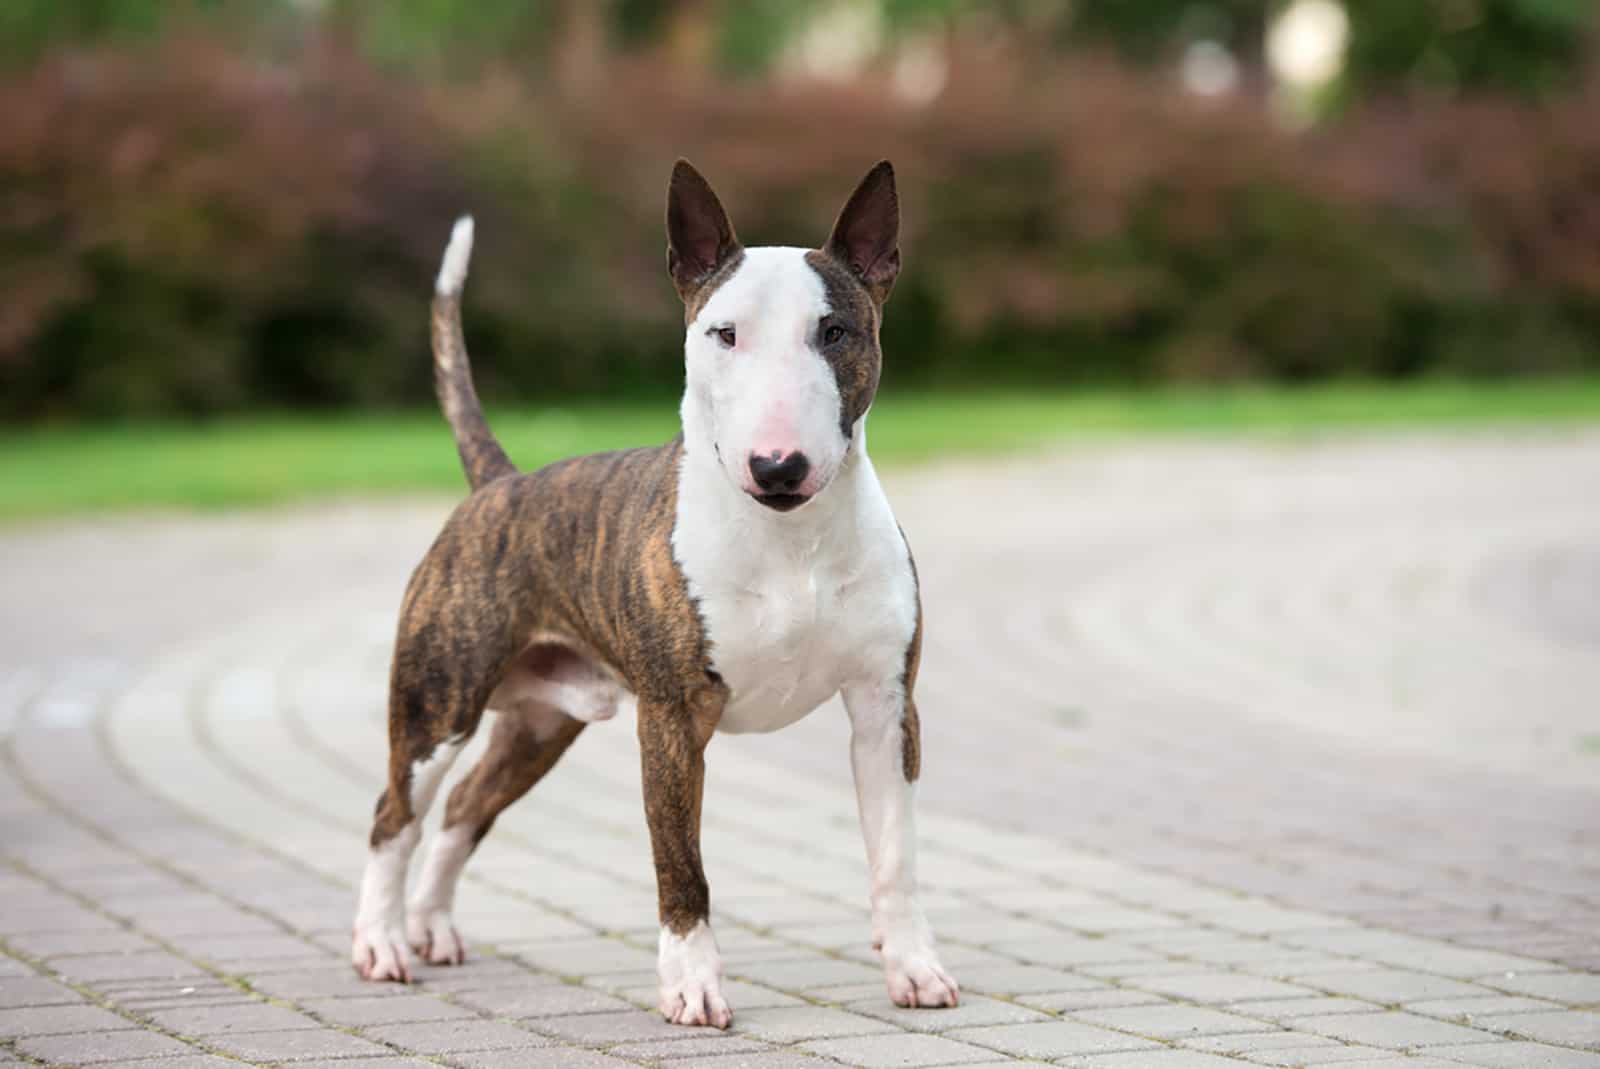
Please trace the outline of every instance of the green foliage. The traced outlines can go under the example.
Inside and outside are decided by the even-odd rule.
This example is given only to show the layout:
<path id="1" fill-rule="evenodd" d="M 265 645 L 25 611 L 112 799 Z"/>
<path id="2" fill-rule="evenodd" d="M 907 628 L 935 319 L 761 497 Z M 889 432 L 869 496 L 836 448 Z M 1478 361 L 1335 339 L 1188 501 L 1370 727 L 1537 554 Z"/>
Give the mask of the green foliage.
<path id="1" fill-rule="evenodd" d="M 447 57 L 470 54 L 478 63 L 486 59 L 523 60 L 538 55 L 551 26 L 551 0 L 403 0 L 332 0 L 329 16 L 354 27 L 360 39 L 373 56 L 388 63 L 434 64 Z"/>
<path id="2" fill-rule="evenodd" d="M 1452 3 L 1396 3 L 1391 0 L 1343 0 L 1351 16 L 1352 37 L 1347 59 L 1347 77 L 1355 86 L 1417 83 L 1446 89 L 1490 87 L 1535 94 L 1551 91 L 1570 79 L 1582 60 L 1588 35 L 1597 28 L 1595 5 L 1589 0 L 1458 0 Z"/>

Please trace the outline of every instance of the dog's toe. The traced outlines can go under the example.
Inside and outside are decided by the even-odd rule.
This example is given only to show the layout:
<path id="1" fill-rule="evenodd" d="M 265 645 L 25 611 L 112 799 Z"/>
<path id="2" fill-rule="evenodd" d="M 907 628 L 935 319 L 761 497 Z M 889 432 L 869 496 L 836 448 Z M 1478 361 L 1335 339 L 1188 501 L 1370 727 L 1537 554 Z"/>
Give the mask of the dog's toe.
<path id="1" fill-rule="evenodd" d="M 427 914 L 411 913 L 407 919 L 407 931 L 409 944 L 422 960 L 432 965 L 457 965 L 464 964 L 466 956 L 464 943 L 454 925 L 450 913 L 442 911 L 434 911 Z"/>
<path id="2" fill-rule="evenodd" d="M 898 962 L 886 963 L 886 977 L 889 994 L 895 1005 L 907 1008 L 927 1008 L 954 1007 L 959 1004 L 959 986 L 932 954 L 915 956 Z"/>
<path id="3" fill-rule="evenodd" d="M 357 973 L 365 980 L 410 983 L 413 978 L 409 954 L 404 937 L 399 931 L 357 929 L 353 936 L 351 959 Z"/>
<path id="4" fill-rule="evenodd" d="M 715 982 L 704 986 L 690 982 L 679 987 L 662 989 L 659 1006 L 664 1018 L 671 1023 L 689 1026 L 708 1026 L 726 1030 L 731 1024 L 733 1014 Z"/>

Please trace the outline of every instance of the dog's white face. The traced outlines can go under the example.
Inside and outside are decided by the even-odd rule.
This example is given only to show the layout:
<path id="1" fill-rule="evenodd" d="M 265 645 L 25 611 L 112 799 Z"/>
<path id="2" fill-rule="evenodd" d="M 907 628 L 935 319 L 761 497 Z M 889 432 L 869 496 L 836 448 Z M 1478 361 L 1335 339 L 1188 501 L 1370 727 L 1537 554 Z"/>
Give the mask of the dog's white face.
<path id="1" fill-rule="evenodd" d="M 668 198 L 669 268 L 686 308 L 686 387 L 682 415 L 689 455 L 713 458 L 732 486 L 760 506 L 783 512 L 798 508 L 826 489 L 845 463 L 876 389 L 881 361 L 878 340 L 879 312 L 898 270 L 898 207 L 891 168 L 884 162 L 870 172 L 847 203 L 826 246 L 817 250 L 783 247 L 742 248 L 713 190 L 691 166 L 681 160 L 673 173 Z"/>
<path id="2" fill-rule="evenodd" d="M 740 262 L 704 303 L 686 331 L 686 388 L 683 417 L 686 431 L 699 439 L 693 445 L 709 446 L 730 483 L 757 501 L 782 510 L 799 506 L 827 487 L 847 455 L 854 426 L 841 427 L 843 404 L 838 380 L 823 351 L 843 340 L 822 278 L 806 259 L 806 249 L 776 247 L 745 249 Z"/>

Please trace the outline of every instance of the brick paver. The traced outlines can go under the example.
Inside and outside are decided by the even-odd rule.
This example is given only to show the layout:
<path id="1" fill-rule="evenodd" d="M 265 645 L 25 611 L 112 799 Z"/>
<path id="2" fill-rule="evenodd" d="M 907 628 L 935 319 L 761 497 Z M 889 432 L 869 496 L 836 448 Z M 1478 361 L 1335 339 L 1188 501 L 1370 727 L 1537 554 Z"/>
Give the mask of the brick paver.
<path id="1" fill-rule="evenodd" d="M 930 470 L 896 478 L 890 489 L 917 550 L 929 620 L 920 693 L 925 729 L 922 836 L 927 905 L 966 997 L 956 1011 L 902 1011 L 889 1004 L 872 960 L 843 718 L 827 709 L 778 737 L 718 739 L 710 756 L 704 844 L 736 1018 L 728 1035 L 667 1027 L 653 1012 L 654 893 L 629 726 L 597 726 L 528 801 L 507 813 L 470 867 L 457 918 L 472 954 L 464 968 L 423 967 L 415 989 L 379 989 L 357 982 L 344 959 L 353 889 L 383 765 L 383 685 L 397 593 L 445 507 L 442 503 L 322 507 L 217 518 L 95 521 L 0 532 L 0 537 L 0 1063 L 211 1069 L 242 1064 L 404 1069 L 416 1066 L 976 1066 L 1023 1058 L 1113 1069 L 1264 1065 L 1600 1067 L 1600 779 L 1592 701 L 1600 684 L 1600 504 L 1574 488 L 1600 484 L 1600 436 L 1572 432 L 1516 438 L 1413 438 L 1274 447 L 1192 443 L 1086 451 L 1055 459 Z"/>

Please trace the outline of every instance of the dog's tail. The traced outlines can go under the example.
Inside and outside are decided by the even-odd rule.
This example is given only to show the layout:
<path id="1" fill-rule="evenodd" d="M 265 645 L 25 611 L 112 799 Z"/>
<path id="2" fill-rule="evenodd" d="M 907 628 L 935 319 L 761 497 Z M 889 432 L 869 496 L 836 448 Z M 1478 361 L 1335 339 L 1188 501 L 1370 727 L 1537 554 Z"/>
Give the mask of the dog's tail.
<path id="1" fill-rule="evenodd" d="M 455 223 L 437 279 L 432 308 L 431 328 L 436 392 L 442 408 L 452 428 L 465 473 L 473 489 L 517 470 L 487 425 L 474 386 L 461 323 L 461 297 L 472 249 L 475 224 L 470 216 L 464 216 Z"/>

